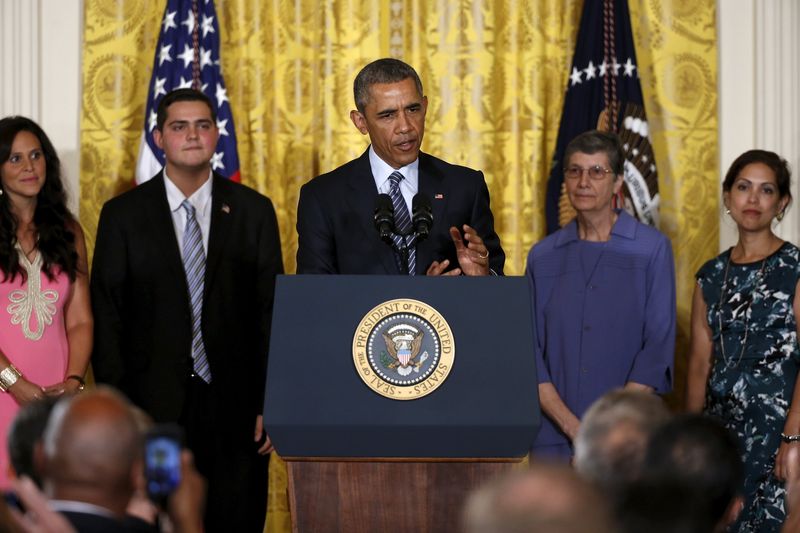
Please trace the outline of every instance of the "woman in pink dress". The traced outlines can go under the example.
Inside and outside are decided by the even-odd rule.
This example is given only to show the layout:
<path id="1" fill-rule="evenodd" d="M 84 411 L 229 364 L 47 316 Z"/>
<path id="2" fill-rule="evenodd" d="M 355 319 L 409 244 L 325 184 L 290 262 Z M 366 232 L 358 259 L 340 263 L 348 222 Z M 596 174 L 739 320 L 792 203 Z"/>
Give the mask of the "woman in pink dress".
<path id="1" fill-rule="evenodd" d="M 20 405 L 48 395 L 74 393 L 83 388 L 92 342 L 92 318 L 88 288 L 87 254 L 82 229 L 67 208 L 58 157 L 48 137 L 36 123 L 24 117 L 7 117 L 0 120 L 0 489 L 7 489 L 9 468 L 7 444 L 7 430 Z"/>

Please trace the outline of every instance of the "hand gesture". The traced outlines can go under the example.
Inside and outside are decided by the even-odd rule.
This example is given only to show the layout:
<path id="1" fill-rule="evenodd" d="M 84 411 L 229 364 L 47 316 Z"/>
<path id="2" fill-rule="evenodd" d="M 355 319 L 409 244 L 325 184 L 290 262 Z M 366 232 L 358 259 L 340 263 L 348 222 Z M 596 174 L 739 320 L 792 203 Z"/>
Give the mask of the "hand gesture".
<path id="1" fill-rule="evenodd" d="M 489 263 L 489 252 L 483 241 L 473 228 L 465 224 L 463 227 L 464 234 L 463 239 L 459 231 L 456 227 L 451 227 L 450 231 L 456 250 L 458 262 L 462 272 L 466 275 L 471 276 L 484 276 L 490 274 Z"/>

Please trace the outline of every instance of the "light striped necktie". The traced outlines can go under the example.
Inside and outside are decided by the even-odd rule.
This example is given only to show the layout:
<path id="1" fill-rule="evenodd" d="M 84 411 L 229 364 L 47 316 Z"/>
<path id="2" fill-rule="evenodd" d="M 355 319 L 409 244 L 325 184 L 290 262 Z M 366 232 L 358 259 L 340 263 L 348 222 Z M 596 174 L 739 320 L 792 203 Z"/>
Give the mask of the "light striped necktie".
<path id="1" fill-rule="evenodd" d="M 390 190 L 389 194 L 393 203 L 396 233 L 393 234 L 392 238 L 395 245 L 398 249 L 402 249 L 406 245 L 408 249 L 408 275 L 415 275 L 416 265 L 415 235 L 410 235 L 404 236 L 399 234 L 405 234 L 410 231 L 412 223 L 408 208 L 400 191 L 399 183 L 405 178 L 399 171 L 395 171 L 389 176 L 390 184 Z M 403 272 L 404 267 L 402 257 L 396 250 L 395 255 L 399 270 Z"/>
<path id="2" fill-rule="evenodd" d="M 192 319 L 192 347 L 193 367 L 195 374 L 207 383 L 211 383 L 211 375 L 201 330 L 201 322 L 204 286 L 205 264 L 205 255 L 200 227 L 196 219 L 194 206 L 190 204 L 188 200 L 184 200 L 180 206 L 186 211 L 186 223 L 183 236 L 183 260 L 190 300 Z"/>

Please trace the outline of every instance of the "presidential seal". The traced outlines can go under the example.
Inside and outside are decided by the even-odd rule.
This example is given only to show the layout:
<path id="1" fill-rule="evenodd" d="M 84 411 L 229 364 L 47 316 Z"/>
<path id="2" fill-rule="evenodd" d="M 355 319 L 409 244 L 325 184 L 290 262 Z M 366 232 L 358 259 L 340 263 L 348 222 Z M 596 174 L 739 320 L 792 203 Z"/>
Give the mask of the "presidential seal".
<path id="1" fill-rule="evenodd" d="M 366 385 L 377 393 L 389 398 L 399 400 L 413 400 L 431 393 L 445 381 L 453 365 L 455 349 L 454 339 L 449 324 L 436 310 L 424 302 L 408 299 L 398 299 L 385 302 L 371 309 L 358 324 L 353 341 L 353 359 L 357 372 Z"/>

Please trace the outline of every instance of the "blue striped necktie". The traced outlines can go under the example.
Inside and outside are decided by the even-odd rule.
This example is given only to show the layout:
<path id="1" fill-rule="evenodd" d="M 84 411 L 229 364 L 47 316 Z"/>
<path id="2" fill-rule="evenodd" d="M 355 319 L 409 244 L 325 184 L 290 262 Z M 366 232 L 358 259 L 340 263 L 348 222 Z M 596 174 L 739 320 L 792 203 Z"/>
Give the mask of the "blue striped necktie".
<path id="1" fill-rule="evenodd" d="M 211 383 L 211 375 L 201 330 L 201 322 L 204 286 L 205 262 L 205 255 L 200 227 L 196 219 L 194 206 L 190 204 L 188 200 L 184 200 L 181 205 L 186 212 L 186 223 L 183 236 L 183 260 L 190 300 L 192 324 L 192 347 L 193 367 L 195 374 L 207 383 Z"/>
<path id="2" fill-rule="evenodd" d="M 402 249 L 404 245 L 408 247 L 408 275 L 415 275 L 416 263 L 415 236 L 411 235 L 404 236 L 399 234 L 405 234 L 410 231 L 412 223 L 408 208 L 400 191 L 399 183 L 405 178 L 399 171 L 395 171 L 389 176 L 390 184 L 390 195 L 394 208 L 395 228 L 397 232 L 393 234 L 392 238 L 395 245 L 398 249 Z M 395 255 L 399 270 L 402 272 L 404 267 L 401 254 L 396 251 Z"/>

